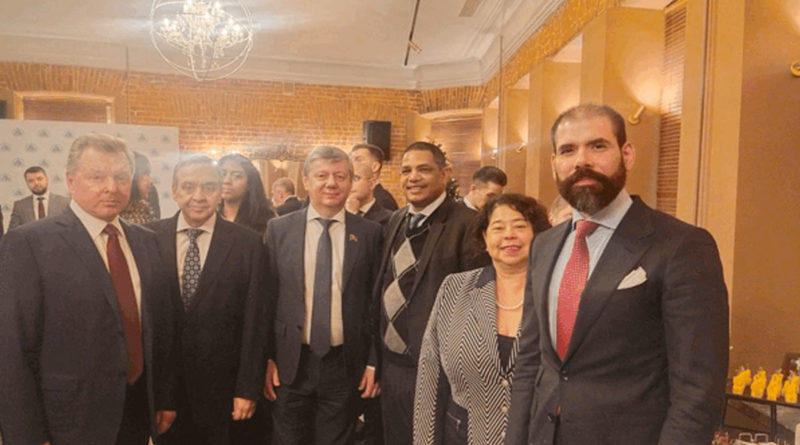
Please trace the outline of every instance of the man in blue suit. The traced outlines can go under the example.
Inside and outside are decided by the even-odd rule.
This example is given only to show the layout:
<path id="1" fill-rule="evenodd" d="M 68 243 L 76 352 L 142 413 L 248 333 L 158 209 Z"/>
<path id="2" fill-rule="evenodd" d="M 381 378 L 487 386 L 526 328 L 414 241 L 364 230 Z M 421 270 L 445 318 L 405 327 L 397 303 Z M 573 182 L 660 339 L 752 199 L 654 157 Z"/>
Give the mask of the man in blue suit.
<path id="1" fill-rule="evenodd" d="M 5 444 L 119 444 L 142 445 L 168 428 L 175 417 L 172 395 L 173 312 L 158 255 L 155 233 L 120 220 L 118 215 L 128 203 L 133 171 L 133 155 L 122 140 L 108 135 L 88 134 L 74 140 L 67 160 L 67 181 L 73 200 L 64 213 L 28 224 L 6 233 L 0 246 L 0 418 Z"/>
<path id="2" fill-rule="evenodd" d="M 378 391 L 375 375 L 374 333 L 376 324 L 377 306 L 372 298 L 381 244 L 381 227 L 377 224 L 346 212 L 344 206 L 352 184 L 353 167 L 346 153 L 339 148 L 322 146 L 313 150 L 306 159 L 303 170 L 303 180 L 311 202 L 307 208 L 269 221 L 266 235 L 269 296 L 274 313 L 269 341 L 265 395 L 275 402 L 273 409 L 274 430 L 273 438 L 276 444 L 352 444 L 355 422 L 355 403 L 359 395 L 364 398 L 374 397 Z"/>

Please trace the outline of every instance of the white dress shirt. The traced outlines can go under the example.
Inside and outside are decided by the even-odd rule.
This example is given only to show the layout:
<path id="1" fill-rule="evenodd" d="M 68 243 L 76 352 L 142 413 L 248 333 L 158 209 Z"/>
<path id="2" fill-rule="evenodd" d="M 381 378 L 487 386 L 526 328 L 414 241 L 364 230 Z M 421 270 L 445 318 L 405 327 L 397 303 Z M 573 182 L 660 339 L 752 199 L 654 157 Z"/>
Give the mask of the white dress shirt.
<path id="1" fill-rule="evenodd" d="M 444 201 L 447 195 L 446 191 L 443 191 L 439 197 L 437 198 L 430 204 L 418 212 L 414 211 L 412 204 L 408 204 L 409 213 L 414 214 L 422 214 L 425 216 L 417 222 L 417 228 L 426 221 L 430 216 Z"/>
<path id="2" fill-rule="evenodd" d="M 334 222 L 330 224 L 329 229 L 332 251 L 331 273 L 331 346 L 338 346 L 343 344 L 344 340 L 342 318 L 342 278 L 345 237 L 345 210 L 341 209 L 333 218 Z M 303 340 L 304 344 L 310 344 L 310 338 L 313 304 L 313 294 L 315 279 L 317 249 L 322 230 L 322 224 L 316 219 L 322 217 L 310 204 L 307 213 L 304 248 L 305 320 L 303 330 Z"/>
<path id="3" fill-rule="evenodd" d="M 186 230 L 192 228 L 186 221 L 182 212 L 180 212 L 177 219 L 176 232 L 176 249 L 177 271 L 180 289 L 183 289 L 182 282 L 182 275 L 184 263 L 188 250 L 190 241 Z M 196 241 L 198 245 L 200 258 L 200 270 L 202 271 L 210 246 L 216 220 L 216 214 L 213 214 L 205 223 L 195 228 L 203 231 L 197 236 Z"/>
<path id="4" fill-rule="evenodd" d="M 130 277 L 133 285 L 134 293 L 140 320 L 141 322 L 141 282 L 137 265 L 124 231 L 117 216 L 110 222 L 94 217 L 83 209 L 73 200 L 70 204 L 71 209 L 81 222 L 88 232 L 98 251 L 107 269 L 109 269 L 107 253 L 107 248 L 108 236 L 102 232 L 108 224 L 113 225 L 117 230 L 119 234 L 118 239 L 129 270 Z"/>

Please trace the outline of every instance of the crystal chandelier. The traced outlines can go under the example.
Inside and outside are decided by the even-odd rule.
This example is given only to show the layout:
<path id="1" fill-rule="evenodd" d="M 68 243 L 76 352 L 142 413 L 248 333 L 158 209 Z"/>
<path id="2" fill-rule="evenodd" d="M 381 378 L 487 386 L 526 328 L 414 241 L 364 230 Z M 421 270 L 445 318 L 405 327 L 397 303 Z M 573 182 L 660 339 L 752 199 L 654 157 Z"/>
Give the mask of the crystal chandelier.
<path id="1" fill-rule="evenodd" d="M 152 41 L 157 51 L 166 62 L 178 71 L 199 81 L 215 80 L 229 76 L 237 71 L 244 63 L 252 47 L 253 28 L 249 11 L 241 0 L 227 0 L 225 7 L 218 1 L 211 2 L 204 0 L 153 0 L 150 21 Z"/>

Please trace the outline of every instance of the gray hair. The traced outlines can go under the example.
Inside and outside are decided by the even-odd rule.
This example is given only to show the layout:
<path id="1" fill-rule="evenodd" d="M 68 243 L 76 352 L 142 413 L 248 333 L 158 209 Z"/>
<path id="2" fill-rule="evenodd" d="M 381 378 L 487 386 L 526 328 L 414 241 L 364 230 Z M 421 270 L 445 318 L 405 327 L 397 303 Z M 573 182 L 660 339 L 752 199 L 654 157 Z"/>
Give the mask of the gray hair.
<path id="1" fill-rule="evenodd" d="M 306 157 L 303 169 L 303 175 L 307 177 L 310 171 L 311 163 L 316 160 L 321 159 L 331 161 L 346 161 L 348 165 L 348 170 L 351 177 L 353 176 L 353 165 L 347 153 L 338 147 L 330 146 L 318 146 L 312 150 L 310 154 Z"/>
<path id="2" fill-rule="evenodd" d="M 67 165 L 66 170 L 67 174 L 72 174 L 77 167 L 77 163 L 86 148 L 91 147 L 97 150 L 110 154 L 123 153 L 128 162 L 130 173 L 133 174 L 134 170 L 134 157 L 133 153 L 127 146 L 124 140 L 114 136 L 106 134 L 94 133 L 90 133 L 79 136 L 75 139 L 71 145 L 67 160 Z"/>
<path id="3" fill-rule="evenodd" d="M 222 176 L 215 161 L 207 155 L 199 153 L 190 154 L 181 158 L 174 167 L 172 184 L 173 188 L 177 186 L 177 175 L 179 171 L 188 166 L 192 165 L 203 166 L 207 166 L 211 167 L 216 171 L 219 183 L 222 183 Z"/>

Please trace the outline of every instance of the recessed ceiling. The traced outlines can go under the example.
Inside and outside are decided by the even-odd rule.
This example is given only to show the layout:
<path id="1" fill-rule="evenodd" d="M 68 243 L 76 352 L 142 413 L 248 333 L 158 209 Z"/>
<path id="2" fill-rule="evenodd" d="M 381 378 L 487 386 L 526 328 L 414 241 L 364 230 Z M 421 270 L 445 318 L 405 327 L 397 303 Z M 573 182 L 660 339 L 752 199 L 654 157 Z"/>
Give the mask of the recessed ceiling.
<path id="1" fill-rule="evenodd" d="M 415 0 L 243 0 L 252 13 L 256 29 L 253 51 L 237 77 L 315 83 L 414 88 L 435 88 L 447 86 L 482 84 L 495 73 L 499 61 L 498 37 L 502 32 L 505 57 L 510 56 L 526 39 L 540 28 L 565 0 L 421 0 L 414 40 L 422 49 L 420 53 L 411 52 L 408 67 L 403 65 Z M 173 73 L 151 47 L 148 24 L 151 0 L 1 0 L 0 5 L 0 42 L 0 60 L 76 65 L 150 72 Z"/>

